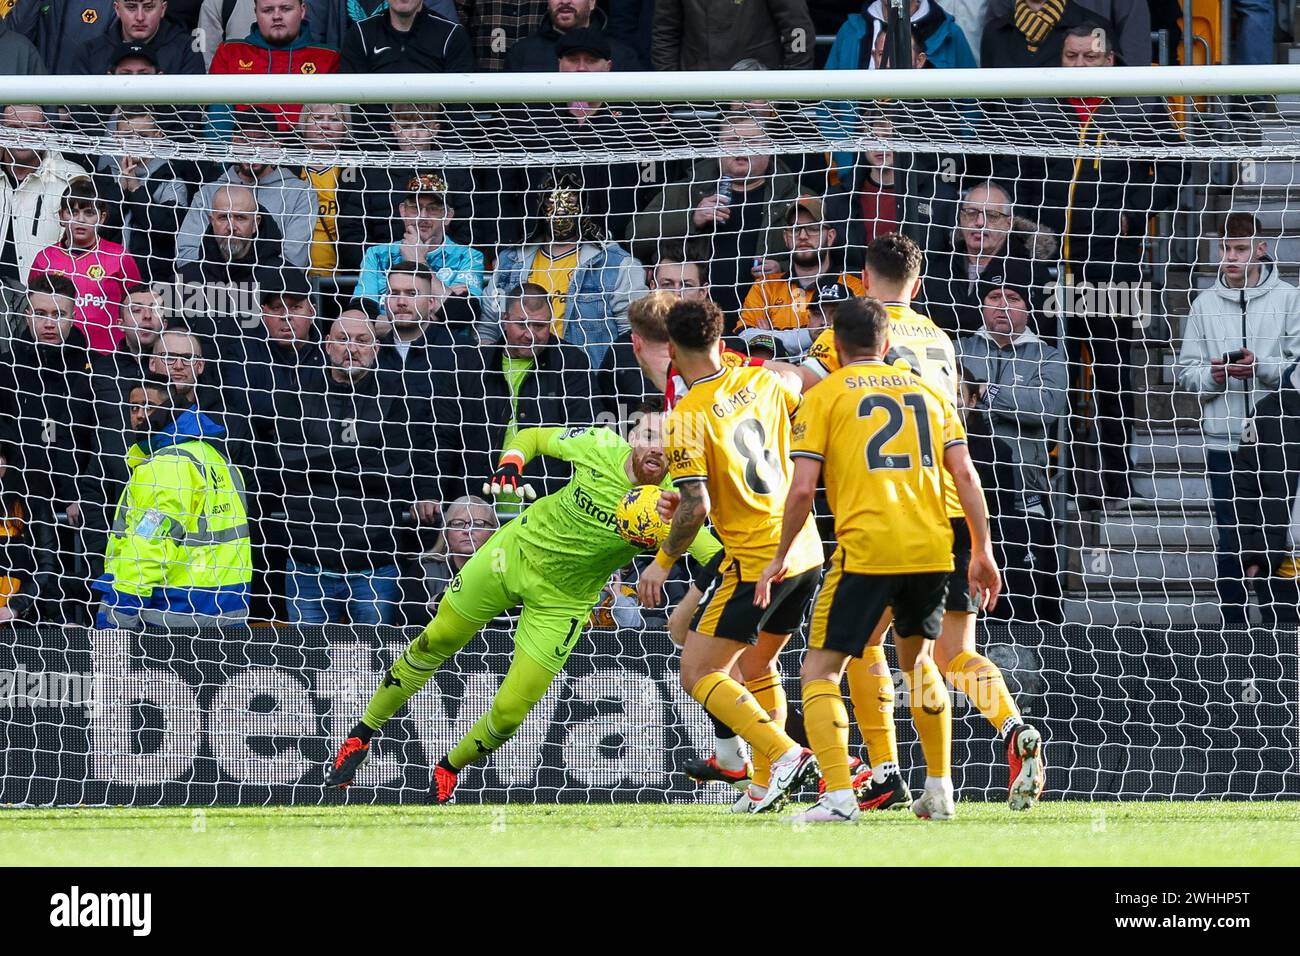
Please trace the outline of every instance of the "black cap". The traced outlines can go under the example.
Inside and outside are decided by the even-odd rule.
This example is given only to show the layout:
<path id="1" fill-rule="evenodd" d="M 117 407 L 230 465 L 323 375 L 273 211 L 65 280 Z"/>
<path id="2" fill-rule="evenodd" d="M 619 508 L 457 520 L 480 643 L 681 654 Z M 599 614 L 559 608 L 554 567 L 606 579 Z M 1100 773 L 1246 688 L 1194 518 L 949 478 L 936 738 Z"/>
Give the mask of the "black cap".
<path id="1" fill-rule="evenodd" d="M 115 46 L 110 63 L 110 67 L 114 68 L 122 61 L 128 58 L 136 57 L 146 60 L 157 69 L 161 69 L 156 55 L 149 45 L 137 43 L 122 42 Z"/>
<path id="2" fill-rule="evenodd" d="M 818 281 L 814 286 L 815 297 L 813 301 L 820 304 L 839 304 L 852 298 L 856 295 L 843 278 L 833 278 L 827 277 Z"/>
<path id="3" fill-rule="evenodd" d="M 612 60 L 612 46 L 602 30 L 592 27 L 572 29 L 561 36 L 556 44 L 556 56 L 560 58 L 574 52 L 587 52 L 601 59 Z"/>
<path id="4" fill-rule="evenodd" d="M 1014 292 L 1020 296 L 1031 315 L 1034 311 L 1033 284 L 1033 273 L 1029 264 L 1021 260 L 1009 259 L 996 260 L 987 267 L 977 284 L 979 298 L 981 305 L 993 291 L 1002 289 Z"/>
<path id="5" fill-rule="evenodd" d="M 297 299 L 310 297 L 313 290 L 305 270 L 290 266 L 266 266 L 256 270 L 259 300 L 262 304 L 271 299 L 286 296 Z"/>

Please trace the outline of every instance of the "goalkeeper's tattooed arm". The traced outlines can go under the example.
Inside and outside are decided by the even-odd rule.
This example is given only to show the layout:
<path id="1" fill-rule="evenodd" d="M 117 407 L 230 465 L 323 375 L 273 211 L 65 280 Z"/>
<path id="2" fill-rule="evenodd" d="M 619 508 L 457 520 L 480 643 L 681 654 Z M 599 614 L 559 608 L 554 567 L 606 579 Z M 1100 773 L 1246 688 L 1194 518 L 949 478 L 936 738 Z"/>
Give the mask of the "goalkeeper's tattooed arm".
<path id="1" fill-rule="evenodd" d="M 661 547 L 654 563 L 643 570 L 638 581 L 638 598 L 643 607 L 658 607 L 662 599 L 662 586 L 676 560 L 689 549 L 708 517 L 710 506 L 707 488 L 702 480 L 682 482 L 678 488 L 680 499 L 673 517 L 668 535 Z"/>

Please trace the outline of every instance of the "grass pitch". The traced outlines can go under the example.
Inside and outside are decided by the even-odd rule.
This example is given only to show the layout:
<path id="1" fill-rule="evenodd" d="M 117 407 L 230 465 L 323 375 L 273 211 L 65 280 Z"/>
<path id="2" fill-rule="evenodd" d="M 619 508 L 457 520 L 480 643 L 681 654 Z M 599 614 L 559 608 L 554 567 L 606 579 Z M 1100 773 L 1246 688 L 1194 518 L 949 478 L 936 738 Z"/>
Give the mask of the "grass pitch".
<path id="1" fill-rule="evenodd" d="M 202 808 L 0 809 L 0 865 L 529 865 L 976 865 L 1300 865 L 1300 803 L 1046 803 L 1027 813 L 1013 813 L 1001 804 L 961 803 L 957 821 L 930 824 L 898 810 L 865 816 L 856 827 L 829 825 L 795 828 L 778 816 L 736 817 L 720 806 L 604 805 Z"/>

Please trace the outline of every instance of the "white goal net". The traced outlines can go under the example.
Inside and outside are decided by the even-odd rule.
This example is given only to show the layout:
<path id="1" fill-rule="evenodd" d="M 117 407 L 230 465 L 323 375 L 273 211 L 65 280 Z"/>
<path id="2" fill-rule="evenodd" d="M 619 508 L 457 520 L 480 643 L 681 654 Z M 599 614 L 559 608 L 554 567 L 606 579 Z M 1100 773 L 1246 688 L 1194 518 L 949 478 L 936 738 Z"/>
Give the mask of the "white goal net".
<path id="1" fill-rule="evenodd" d="M 0 804 L 322 802 L 321 768 L 471 553 L 530 505 L 482 495 L 503 446 L 525 429 L 606 427 L 624 434 L 671 381 L 646 297 L 712 298 L 726 314 L 728 346 L 745 356 L 800 365 L 843 301 L 863 293 L 865 249 L 892 232 L 914 240 L 925 262 L 912 305 L 951 336 L 970 447 L 984 482 L 1007 593 L 979 625 L 979 643 L 1049 743 L 1049 791 L 1076 799 L 1296 797 L 1300 718 L 1300 96 L 1294 68 L 819 73 L 545 76 L 521 90 L 518 77 L 236 77 L 13 80 L 0 97 Z M 692 785 L 680 765 L 712 747 L 708 718 L 680 687 L 665 612 L 636 606 L 638 557 L 614 572 L 560 676 L 511 742 L 462 775 L 458 800 L 726 800 L 731 792 Z M 385 729 L 347 800 L 423 801 L 432 767 L 486 709 L 515 651 L 509 614 L 464 648 Z M 963 798 L 1001 798 L 1007 778 L 997 730 L 955 694 L 954 775 Z M 539 455 L 523 473 L 544 494 L 564 488 L 571 466 Z M 899 682 L 898 725 L 905 769 L 923 766 Z M 796 638 L 782 660 L 792 702 L 803 642 Z M 672 602 L 685 596 L 695 567 L 684 561 L 668 587 Z"/>

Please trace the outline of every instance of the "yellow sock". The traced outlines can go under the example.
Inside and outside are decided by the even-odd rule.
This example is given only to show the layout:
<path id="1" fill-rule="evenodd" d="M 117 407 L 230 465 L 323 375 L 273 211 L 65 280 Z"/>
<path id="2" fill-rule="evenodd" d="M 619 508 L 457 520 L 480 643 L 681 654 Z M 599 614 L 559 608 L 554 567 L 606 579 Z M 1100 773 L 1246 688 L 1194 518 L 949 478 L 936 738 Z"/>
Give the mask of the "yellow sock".
<path id="1" fill-rule="evenodd" d="M 894 715 L 894 691 L 892 677 L 888 672 L 883 646 L 866 647 L 862 659 L 851 659 L 847 669 L 848 684 L 856 720 L 866 744 L 869 762 L 872 767 L 898 763 L 898 751 Z M 874 665 L 885 673 L 877 675 L 869 672 Z"/>
<path id="2" fill-rule="evenodd" d="M 946 777 L 950 775 L 952 726 L 950 701 L 942 676 L 932 659 L 927 657 L 919 661 L 913 672 L 903 672 L 909 688 L 912 717 L 920 739 L 929 777 Z"/>
<path id="3" fill-rule="evenodd" d="M 744 686 L 753 695 L 756 702 L 771 718 L 775 726 L 784 731 L 787 714 L 787 700 L 779 674 L 769 673 L 746 682 Z M 770 780 L 770 761 L 763 755 L 756 752 L 753 756 L 753 771 L 751 782 L 755 787 L 766 788 Z"/>
<path id="4" fill-rule="evenodd" d="M 754 754 L 763 753 L 771 762 L 776 760 L 796 745 L 771 719 L 742 685 L 724 673 L 714 671 L 700 679 L 690 691 L 693 698 L 750 744 Z"/>
<path id="5" fill-rule="evenodd" d="M 946 675 L 954 689 L 963 693 L 1000 734 L 1005 735 L 1009 723 L 1019 717 L 1019 713 L 998 666 L 978 653 L 962 652 L 949 663 Z"/>
<path id="6" fill-rule="evenodd" d="M 827 792 L 852 789 L 849 767 L 848 740 L 848 716 L 838 684 L 824 679 L 810 680 L 803 688 L 803 710 L 805 727 L 810 745 L 817 756 Z"/>

